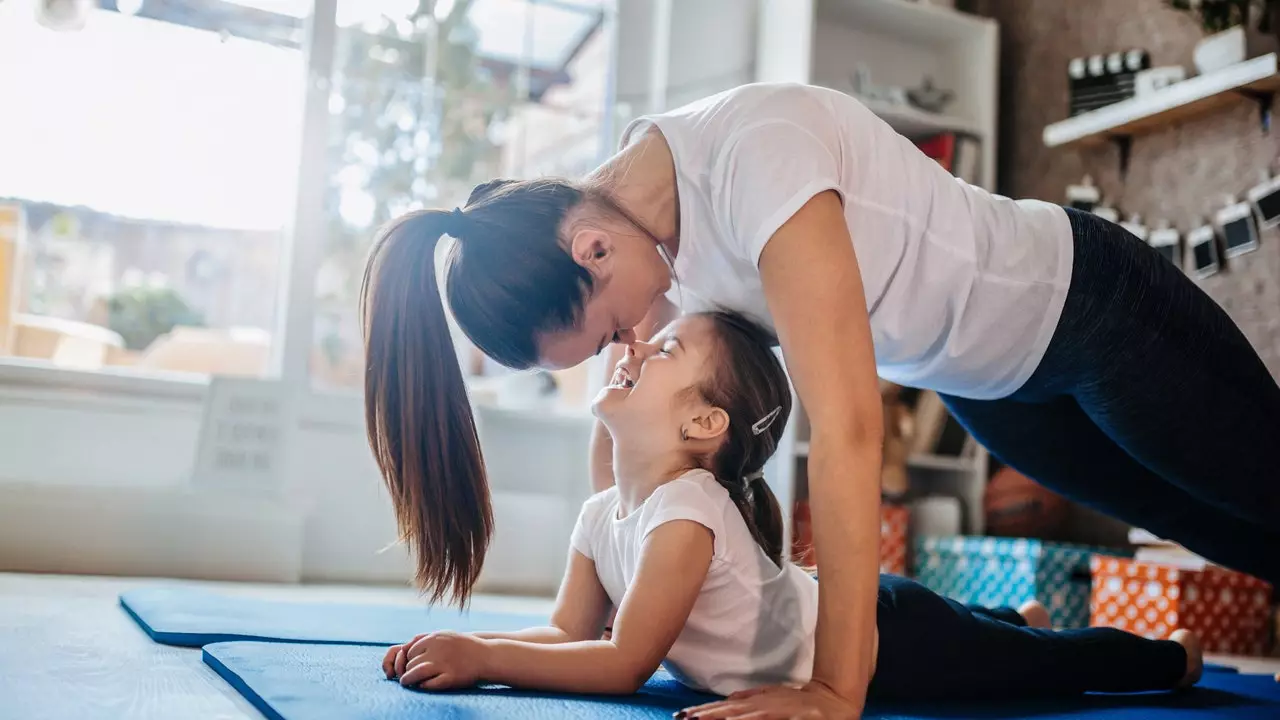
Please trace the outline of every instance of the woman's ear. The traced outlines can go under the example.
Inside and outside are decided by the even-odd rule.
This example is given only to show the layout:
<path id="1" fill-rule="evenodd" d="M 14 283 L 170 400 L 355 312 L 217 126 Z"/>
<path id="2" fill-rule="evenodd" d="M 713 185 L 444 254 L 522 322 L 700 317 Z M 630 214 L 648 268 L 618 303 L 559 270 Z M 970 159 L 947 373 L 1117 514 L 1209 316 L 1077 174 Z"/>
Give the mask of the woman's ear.
<path id="1" fill-rule="evenodd" d="M 611 274 L 615 252 L 615 247 L 612 239 L 608 233 L 594 228 L 582 228 L 573 233 L 570 244 L 570 253 L 576 263 L 589 271 L 597 278 L 606 278 Z"/>
<path id="2" fill-rule="evenodd" d="M 689 439 L 700 440 L 713 440 L 725 434 L 729 427 L 729 418 L 726 412 L 719 408 L 709 407 L 702 410 L 686 422 L 683 429 Z"/>

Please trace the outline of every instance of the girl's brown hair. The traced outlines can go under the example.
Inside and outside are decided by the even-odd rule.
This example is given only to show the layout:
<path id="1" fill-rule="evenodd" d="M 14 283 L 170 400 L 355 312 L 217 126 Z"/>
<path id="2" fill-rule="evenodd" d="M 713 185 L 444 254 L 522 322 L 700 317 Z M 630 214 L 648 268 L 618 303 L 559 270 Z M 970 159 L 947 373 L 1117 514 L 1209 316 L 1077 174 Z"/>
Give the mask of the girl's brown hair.
<path id="1" fill-rule="evenodd" d="M 775 564 L 781 567 L 783 560 L 783 518 L 778 502 L 765 481 L 762 468 L 778 448 L 792 407 L 792 396 L 786 371 L 772 349 L 777 343 L 772 334 L 741 314 L 725 311 L 701 313 L 712 323 L 718 345 L 714 357 L 714 368 L 706 380 L 695 388 L 705 402 L 725 411 L 729 418 L 729 427 L 725 439 L 714 455 L 706 460 L 708 469 L 728 491 L 756 541 Z"/>
<path id="2" fill-rule="evenodd" d="M 361 285 L 360 304 L 365 350 L 365 408 L 368 440 L 392 499 L 401 540 L 408 545 L 416 565 L 415 581 L 434 603 L 445 598 L 464 605 L 481 570 L 493 524 L 488 485 L 474 419 L 438 287 L 435 260 L 437 245 L 444 234 L 456 239 L 444 261 L 444 294 L 460 328 L 482 352 L 505 366 L 520 370 L 537 364 L 539 335 L 574 328 L 594 287 L 593 276 L 573 260 L 560 233 L 569 213 L 585 203 L 627 221 L 662 246 L 601 188 L 552 179 L 526 181 L 496 180 L 476 187 L 463 210 L 428 210 L 405 215 L 381 230 L 373 242 Z"/>

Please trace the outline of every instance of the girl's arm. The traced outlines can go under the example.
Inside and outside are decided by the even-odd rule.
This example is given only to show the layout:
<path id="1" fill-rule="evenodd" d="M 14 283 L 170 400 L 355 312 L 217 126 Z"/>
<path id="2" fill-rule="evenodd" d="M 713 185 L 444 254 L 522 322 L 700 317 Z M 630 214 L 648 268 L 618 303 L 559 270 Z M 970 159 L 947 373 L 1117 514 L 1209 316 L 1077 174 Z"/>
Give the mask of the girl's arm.
<path id="1" fill-rule="evenodd" d="M 599 638 L 611 603 L 598 579 L 593 561 L 571 547 L 566 572 L 559 590 L 555 606 L 548 626 L 531 628 L 513 632 L 478 632 L 471 635 L 482 640 L 515 640 L 528 643 L 553 644 Z M 423 633 L 406 643 L 389 648 L 384 658 L 383 668 L 388 678 L 398 678 L 404 674 L 409 660 L 421 653 L 425 645 L 424 640 L 432 633 Z"/>
<path id="2" fill-rule="evenodd" d="M 520 688 L 583 693 L 624 694 L 636 691 L 656 670 L 682 630 L 703 585 L 712 559 L 713 537 L 709 529 L 690 520 L 675 520 L 659 526 L 645 539 L 635 579 L 620 605 L 611 640 L 585 639 L 598 634 L 599 626 L 579 625 L 577 640 L 556 644 L 542 644 L 513 639 L 476 640 L 480 645 L 456 642 L 457 637 L 448 637 L 434 648 L 429 636 L 422 653 L 412 658 L 401 682 L 405 685 L 442 689 L 469 685 L 481 679 Z"/>
<path id="3" fill-rule="evenodd" d="M 602 422 L 597 420 L 594 425 L 589 450 L 589 469 L 593 492 L 601 492 L 614 485 L 612 462 L 613 443 L 611 437 Z M 647 340 L 677 317 L 680 311 L 664 296 L 659 296 L 641 323 L 634 330 L 638 339 Z M 606 371 L 604 375 L 606 384 L 610 379 L 614 365 L 620 360 L 625 348 L 623 344 L 612 344 L 605 351 Z"/>

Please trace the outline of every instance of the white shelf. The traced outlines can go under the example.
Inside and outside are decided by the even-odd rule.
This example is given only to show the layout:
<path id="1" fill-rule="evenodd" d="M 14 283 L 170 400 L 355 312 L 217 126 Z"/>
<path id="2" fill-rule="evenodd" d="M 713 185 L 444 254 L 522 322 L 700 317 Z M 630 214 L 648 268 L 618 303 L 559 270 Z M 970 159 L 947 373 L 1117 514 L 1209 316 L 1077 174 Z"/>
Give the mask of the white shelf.
<path id="1" fill-rule="evenodd" d="M 908 467 L 923 469 L 952 471 L 971 472 L 977 467 L 977 460 L 971 457 L 963 456 L 953 456 L 918 453 L 909 457 L 907 461 Z M 796 441 L 794 453 L 798 457 L 807 459 L 810 449 L 809 441 Z"/>
<path id="2" fill-rule="evenodd" d="M 1280 77 L 1277 73 L 1277 55 L 1271 53 L 1207 75 L 1198 76 L 1170 86 L 1143 97 L 1130 99 L 1046 126 L 1043 132 L 1045 146 L 1054 147 L 1080 143 L 1096 143 L 1116 137 L 1129 137 L 1199 115 L 1243 99 L 1242 92 L 1269 93 L 1280 87 Z"/>
<path id="3" fill-rule="evenodd" d="M 984 134 L 978 124 L 962 118 L 942 114 L 930 113 L 913 107 L 860 98 L 861 102 L 903 136 L 914 139 L 946 132 L 974 135 L 980 137 Z"/>
<path id="4" fill-rule="evenodd" d="M 915 0 L 818 0 L 819 10 L 825 19 L 859 27 L 886 35 L 902 37 L 915 37 L 934 44 L 944 44 L 965 41 L 996 24 L 992 20 Z"/>

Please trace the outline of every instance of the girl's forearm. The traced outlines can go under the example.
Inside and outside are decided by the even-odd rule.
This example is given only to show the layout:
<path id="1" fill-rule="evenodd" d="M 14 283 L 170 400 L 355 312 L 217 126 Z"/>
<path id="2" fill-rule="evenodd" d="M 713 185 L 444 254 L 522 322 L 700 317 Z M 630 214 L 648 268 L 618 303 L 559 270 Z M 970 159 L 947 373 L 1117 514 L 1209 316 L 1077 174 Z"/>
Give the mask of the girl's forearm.
<path id="1" fill-rule="evenodd" d="M 512 632 L 478 632 L 473 634 L 477 637 L 487 640 L 512 640 L 540 644 L 555 644 L 571 642 L 572 638 L 562 630 L 553 626 L 528 628 Z"/>
<path id="2" fill-rule="evenodd" d="M 814 547 L 821 561 L 815 656 L 813 676 L 861 709 L 873 673 L 876 611 L 879 576 L 879 518 L 881 449 L 878 443 L 854 444 L 815 438 L 811 447 L 809 484 Z"/>
<path id="3" fill-rule="evenodd" d="M 525 689 L 580 693 L 609 694 L 628 694 L 636 691 L 649 677 L 656 668 L 640 668 L 608 640 L 582 641 L 551 645 L 529 643 L 516 640 L 496 639 L 488 642 L 489 650 L 483 678 L 487 681 Z"/>

